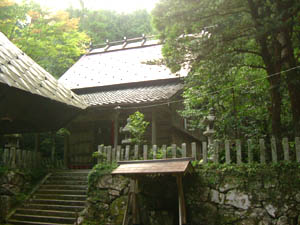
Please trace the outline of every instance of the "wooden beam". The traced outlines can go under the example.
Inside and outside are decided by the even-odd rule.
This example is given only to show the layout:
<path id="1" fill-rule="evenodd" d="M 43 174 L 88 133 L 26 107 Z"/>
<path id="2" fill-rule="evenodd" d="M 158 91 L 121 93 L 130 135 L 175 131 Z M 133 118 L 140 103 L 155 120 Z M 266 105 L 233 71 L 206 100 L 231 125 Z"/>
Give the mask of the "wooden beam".
<path id="1" fill-rule="evenodd" d="M 35 140 L 34 155 L 34 159 L 35 161 L 34 164 L 36 168 L 38 165 L 38 153 L 40 150 L 40 135 L 41 134 L 37 133 L 35 135 Z"/>
<path id="2" fill-rule="evenodd" d="M 129 191 L 128 194 L 126 208 L 123 218 L 123 220 L 122 225 L 128 225 L 129 210 L 132 203 L 132 192 Z"/>
<path id="3" fill-rule="evenodd" d="M 133 188 L 132 197 L 133 198 L 132 205 L 132 213 L 133 221 L 133 225 L 137 225 L 140 224 L 139 218 L 139 214 L 137 202 L 138 185 L 138 183 L 137 179 L 133 179 L 131 184 Z"/>
<path id="4" fill-rule="evenodd" d="M 181 174 L 176 177 L 177 179 L 178 195 L 179 212 L 179 225 L 187 224 L 186 223 L 186 211 L 184 198 L 182 182 L 182 176 Z"/>
<path id="5" fill-rule="evenodd" d="M 156 112 L 154 109 L 152 112 L 152 145 L 156 145 L 157 143 L 157 117 Z"/>
<path id="6" fill-rule="evenodd" d="M 116 109 L 114 116 L 114 146 L 112 146 L 116 149 L 117 149 L 118 143 L 119 126 L 119 117 L 120 113 L 119 109 Z"/>
<path id="7" fill-rule="evenodd" d="M 174 158 L 164 159 L 148 160 L 138 160 L 132 161 L 134 160 L 128 161 L 119 161 L 118 164 L 120 165 L 127 164 L 131 164 L 148 163 L 156 163 L 158 162 L 163 163 L 170 162 L 187 161 L 192 161 L 195 159 L 192 157 L 188 157 L 184 158 Z"/>
<path id="8" fill-rule="evenodd" d="M 68 161 L 69 145 L 69 135 L 67 134 L 65 134 L 64 139 L 64 167 L 67 168 L 68 168 Z"/>
<path id="9" fill-rule="evenodd" d="M 55 157 L 55 144 L 56 146 L 55 139 L 55 133 L 53 130 L 51 133 L 51 145 L 52 143 L 51 152 L 51 157 L 52 163 L 54 161 Z"/>

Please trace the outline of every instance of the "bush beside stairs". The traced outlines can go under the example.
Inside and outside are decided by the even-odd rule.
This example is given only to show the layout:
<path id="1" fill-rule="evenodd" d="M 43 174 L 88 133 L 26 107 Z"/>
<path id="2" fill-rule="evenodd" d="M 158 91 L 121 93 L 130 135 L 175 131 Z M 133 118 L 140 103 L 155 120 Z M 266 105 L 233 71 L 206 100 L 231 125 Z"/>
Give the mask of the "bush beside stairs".
<path id="1" fill-rule="evenodd" d="M 46 180 L 37 190 L 32 197 L 22 207 L 18 208 L 7 221 L 10 224 L 14 224 L 18 225 L 23 224 L 56 225 L 74 224 L 79 212 L 83 210 L 84 208 L 87 196 L 87 180 L 88 170 L 71 170 L 56 172 L 49 176 Z"/>

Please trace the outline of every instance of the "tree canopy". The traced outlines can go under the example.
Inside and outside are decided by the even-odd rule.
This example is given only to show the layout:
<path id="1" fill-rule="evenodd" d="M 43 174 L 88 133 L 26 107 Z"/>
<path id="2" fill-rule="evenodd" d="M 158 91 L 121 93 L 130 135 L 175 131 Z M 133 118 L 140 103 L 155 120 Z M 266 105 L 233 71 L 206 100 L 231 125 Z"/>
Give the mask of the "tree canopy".
<path id="1" fill-rule="evenodd" d="M 101 10 L 95 11 L 84 8 L 84 1 L 82 1 L 82 9 L 76 9 L 70 8 L 65 11 L 50 12 L 42 8 L 38 4 L 31 1 L 24 1 L 19 4 L 12 0 L 0 0 L 0 29 L 8 38 L 50 73 L 58 78 L 88 50 L 91 41 L 95 44 L 102 44 L 108 39 L 111 41 L 122 40 L 125 35 L 128 38 L 138 37 L 144 34 L 148 35 L 153 33 L 150 14 L 145 10 L 139 10 L 129 14 L 120 14 L 113 11 Z"/>
<path id="2" fill-rule="evenodd" d="M 16 4 L 15 2 L 6 0 L 0 0 L 0 29 L 9 39 L 19 47 L 34 60 L 54 76 L 58 77 L 64 73 L 86 50 L 89 45 L 90 39 L 84 32 L 79 32 L 78 27 L 79 19 L 70 18 L 68 13 L 63 11 L 52 13 L 41 8 L 39 5 L 32 2 L 25 2 L 21 4 Z"/>
<path id="3" fill-rule="evenodd" d="M 184 93 L 185 101 L 185 110 L 183 114 L 198 124 L 198 119 L 212 107 L 216 109 L 220 135 L 232 135 L 239 136 L 243 134 L 255 135 L 267 133 L 280 137 L 282 133 L 287 134 L 291 131 L 295 134 L 300 135 L 300 90 L 300 69 L 299 49 L 300 33 L 300 1 L 292 0 L 271 1 L 267 0 L 222 0 L 218 1 L 202 0 L 161 0 L 154 10 L 154 24 L 159 32 L 161 39 L 165 41 L 163 52 L 167 64 L 173 71 L 177 70 L 186 63 L 191 66 L 191 71 L 186 80 L 186 88 Z"/>
<path id="4" fill-rule="evenodd" d="M 147 35 L 151 35 L 153 31 L 151 24 L 151 17 L 149 13 L 145 10 L 138 10 L 134 12 L 129 14 L 119 13 L 113 11 L 105 10 L 100 10 L 96 11 L 85 9 L 84 7 L 81 9 L 76 9 L 70 8 L 67 10 L 73 18 L 80 18 L 79 24 L 80 30 L 86 32 L 91 38 L 93 44 L 103 44 L 106 40 L 113 41 L 118 41 L 123 39 L 123 37 L 132 38 L 139 37 L 143 34 Z"/>

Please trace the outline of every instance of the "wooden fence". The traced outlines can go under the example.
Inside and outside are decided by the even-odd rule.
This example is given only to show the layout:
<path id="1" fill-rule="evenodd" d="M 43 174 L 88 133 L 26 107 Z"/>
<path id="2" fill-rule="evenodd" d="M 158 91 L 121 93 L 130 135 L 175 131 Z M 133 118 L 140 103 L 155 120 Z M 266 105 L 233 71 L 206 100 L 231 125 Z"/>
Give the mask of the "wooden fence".
<path id="1" fill-rule="evenodd" d="M 0 151 L 0 165 L 2 165 L 9 168 L 33 168 L 42 167 L 40 166 L 47 168 L 63 168 L 63 161 L 61 160 L 54 160 L 54 161 L 49 158 L 42 158 L 41 153 L 39 152 L 29 151 L 18 149 L 14 147 L 7 147 L 3 149 L 5 150 Z"/>
<path id="2" fill-rule="evenodd" d="M 179 147 L 174 144 L 170 146 L 164 145 L 160 147 L 156 145 L 151 146 L 145 145 L 141 147 L 136 145 L 132 146 L 128 145 L 124 147 L 118 146 L 116 150 L 110 146 L 98 145 L 98 163 L 105 161 L 109 162 L 118 161 L 136 160 L 141 159 L 145 160 L 174 158 L 191 157 L 202 161 L 203 165 L 209 162 L 220 163 L 228 163 L 226 164 L 234 163 L 238 164 L 255 162 L 264 163 L 272 162 L 275 163 L 281 161 L 295 161 L 300 162 L 300 138 L 297 137 L 289 142 L 288 138 L 283 138 L 280 143 L 277 143 L 276 139 L 272 138 L 267 141 L 263 139 L 255 140 L 250 139 L 246 141 L 236 140 L 235 141 L 229 140 L 222 141 L 216 140 L 210 145 L 206 142 L 198 143 L 192 142 L 188 147 L 186 143 L 182 143 Z M 278 144 L 282 145 L 282 151 L 278 151 Z"/>

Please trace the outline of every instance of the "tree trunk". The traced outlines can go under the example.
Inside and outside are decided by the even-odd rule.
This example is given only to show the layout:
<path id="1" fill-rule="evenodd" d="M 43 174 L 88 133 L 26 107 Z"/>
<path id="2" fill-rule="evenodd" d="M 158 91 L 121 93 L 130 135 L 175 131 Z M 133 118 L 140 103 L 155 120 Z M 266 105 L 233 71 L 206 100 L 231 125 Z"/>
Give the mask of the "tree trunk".
<path id="1" fill-rule="evenodd" d="M 299 8 L 299 6 L 296 6 L 295 1 L 291 0 L 292 1 L 276 1 L 276 8 L 279 15 L 282 15 L 281 20 L 282 24 L 278 39 L 282 47 L 281 55 L 283 63 L 283 68 L 288 71 L 283 76 L 287 84 L 291 105 L 292 116 L 293 120 L 293 129 L 296 136 L 300 136 L 300 89 L 299 91 L 300 83 L 300 69 L 296 68 L 299 64 L 295 56 L 293 43 L 292 39 L 294 32 L 294 28 L 295 24 L 298 19 L 297 17 Z"/>
<path id="2" fill-rule="evenodd" d="M 271 104 L 271 111 L 272 131 L 272 135 L 276 137 L 279 141 L 281 137 L 281 99 L 282 101 L 280 90 L 280 76 L 269 78 L 271 87 L 270 86 Z"/>
<path id="3" fill-rule="evenodd" d="M 280 44 L 278 40 L 274 37 L 270 38 L 267 33 L 261 35 L 261 32 L 263 29 L 260 19 L 259 11 L 258 6 L 253 0 L 248 0 L 248 4 L 250 11 L 251 16 L 254 23 L 254 28 L 256 29 L 258 36 L 257 34 L 256 40 L 259 46 L 260 46 L 260 50 L 263 61 L 266 66 L 266 70 L 268 75 L 268 80 L 270 84 L 271 107 L 270 108 L 271 113 L 272 129 L 272 135 L 279 139 L 281 138 L 281 95 L 280 90 L 281 76 L 280 71 L 281 73 L 281 64 L 282 66 L 281 57 L 281 53 L 282 49 Z"/>
<path id="4" fill-rule="evenodd" d="M 300 133 L 300 68 L 296 68 L 298 65 L 297 64 L 297 60 L 295 59 L 294 52 L 290 35 L 289 34 L 287 29 L 283 33 L 284 38 L 285 48 L 282 52 L 286 54 L 285 57 L 285 62 L 284 64 L 287 70 L 289 70 L 286 74 L 285 79 L 287 84 L 289 96 L 290 98 L 293 121 L 294 134 L 299 137 Z"/>
<path id="5" fill-rule="evenodd" d="M 289 95 L 291 103 L 291 107 L 293 119 L 294 134 L 297 136 L 300 136 L 300 89 L 300 72 L 298 71 L 291 71 L 287 73 L 286 79 L 288 86 Z"/>

